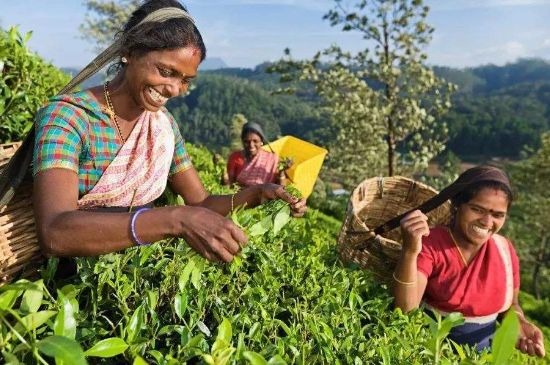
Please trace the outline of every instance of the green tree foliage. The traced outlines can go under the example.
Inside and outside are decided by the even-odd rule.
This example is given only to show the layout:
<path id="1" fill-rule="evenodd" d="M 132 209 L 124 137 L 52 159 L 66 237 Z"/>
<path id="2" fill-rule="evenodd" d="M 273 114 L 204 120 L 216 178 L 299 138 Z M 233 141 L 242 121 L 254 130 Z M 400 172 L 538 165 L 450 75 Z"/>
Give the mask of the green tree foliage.
<path id="1" fill-rule="evenodd" d="M 463 94 L 456 97 L 454 101 L 454 107 L 444 118 L 449 127 L 450 138 L 448 146 L 452 151 L 465 158 L 475 158 L 481 156 L 498 156 L 518 159 L 525 146 L 536 148 L 540 146 L 540 133 L 550 130 L 550 83 L 525 83 L 487 94 Z"/>
<path id="2" fill-rule="evenodd" d="M 169 102 L 168 107 L 179 122 L 184 137 L 190 142 L 202 144 L 216 151 L 231 144 L 231 116 L 239 113 L 245 115 L 247 120 L 259 123 L 263 127 L 268 139 L 273 139 L 281 134 L 294 134 L 311 140 L 317 130 L 322 127 L 322 120 L 314 107 L 294 97 L 283 95 L 272 95 L 257 83 L 234 77 L 205 73 L 198 78 L 196 86 L 185 98 L 177 98 Z"/>
<path id="3" fill-rule="evenodd" d="M 242 149 L 242 143 L 241 136 L 242 128 L 247 121 L 246 117 L 242 114 L 239 113 L 232 116 L 231 122 L 230 139 L 231 137 L 230 150 L 234 151 Z"/>
<path id="4" fill-rule="evenodd" d="M 56 94 L 69 80 L 67 76 L 50 64 L 43 61 L 40 57 L 33 53 L 25 46 L 31 36 L 30 32 L 24 35 L 20 33 L 16 27 L 12 27 L 8 31 L 0 30 L 0 121 L 0 143 L 21 140 L 31 127 L 36 110 L 46 102 L 48 98 Z"/>
<path id="5" fill-rule="evenodd" d="M 384 167 L 389 175 L 422 169 L 427 166 L 428 161 L 443 150 L 447 132 L 445 125 L 438 119 L 450 106 L 450 96 L 453 86 L 436 77 L 433 71 L 425 65 L 426 55 L 422 49 L 429 43 L 433 29 L 425 21 L 429 10 L 421 0 L 397 0 L 357 1 L 351 6 L 340 0 L 335 0 L 335 6 L 324 17 L 334 26 L 340 26 L 342 31 L 358 31 L 366 42 L 366 49 L 353 55 L 335 46 L 317 54 L 312 60 L 299 62 L 284 59 L 274 70 L 283 73 L 283 80 L 296 79 L 313 82 L 331 114 L 338 133 L 331 150 L 333 171 L 338 171 L 347 183 L 355 183 L 364 176 L 382 173 Z M 320 63 L 326 55 L 328 61 Z"/>
<path id="6" fill-rule="evenodd" d="M 97 50 L 101 50 L 111 44 L 116 33 L 121 30 L 122 26 L 126 22 L 130 15 L 140 4 L 140 0 L 85 0 L 84 3 L 87 8 L 87 12 L 84 23 L 81 25 L 80 29 L 83 34 L 83 38 L 89 40 L 96 45 Z"/>
<path id="7" fill-rule="evenodd" d="M 473 90 L 477 92 L 489 92 L 523 83 L 529 83 L 545 81 L 550 83 L 550 62 L 540 59 L 520 59 L 516 62 L 508 64 L 504 66 L 489 65 L 478 67 L 471 69 L 474 74 L 486 82 Z"/>
<path id="8" fill-rule="evenodd" d="M 510 174 L 514 185 L 518 192 L 518 201 L 512 208 L 509 227 L 510 235 L 517 244 L 522 262 L 524 277 L 531 285 L 530 290 L 539 298 L 543 296 L 547 298 L 550 296 L 550 287 L 549 282 L 550 270 L 550 193 L 548 189 L 550 178 L 550 133 L 544 133 L 541 138 L 541 147 L 529 158 L 510 166 Z"/>

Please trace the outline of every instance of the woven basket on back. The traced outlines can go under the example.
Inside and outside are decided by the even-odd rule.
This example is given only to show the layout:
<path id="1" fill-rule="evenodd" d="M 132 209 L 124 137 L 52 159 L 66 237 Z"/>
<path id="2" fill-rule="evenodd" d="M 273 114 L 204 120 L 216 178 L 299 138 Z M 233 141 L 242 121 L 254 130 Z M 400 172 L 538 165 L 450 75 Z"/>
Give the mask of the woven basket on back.
<path id="1" fill-rule="evenodd" d="M 41 256 L 36 233 L 32 203 L 32 180 L 28 174 L 21 185 L 17 189 L 14 196 L 7 205 L 0 209 L 0 284 L 7 282 L 19 275 L 24 276 L 30 275 L 36 267 L 36 263 L 41 260 Z M 0 171 L 22 143 L 18 142 L 0 145 Z"/>
<path id="2" fill-rule="evenodd" d="M 351 196 L 349 201 L 345 220 L 338 239 L 338 246 L 341 259 L 345 262 L 354 263 L 370 271 L 383 281 L 390 281 L 396 264 L 401 252 L 401 235 L 399 226 L 381 235 L 375 235 L 373 231 L 379 226 L 391 219 L 418 206 L 437 194 L 436 190 L 426 185 L 404 177 L 395 176 L 386 178 L 372 178 L 364 181 L 356 187 Z M 442 205 L 428 213 L 430 227 L 440 224 L 448 223 L 450 216 L 450 202 L 448 201 Z"/>

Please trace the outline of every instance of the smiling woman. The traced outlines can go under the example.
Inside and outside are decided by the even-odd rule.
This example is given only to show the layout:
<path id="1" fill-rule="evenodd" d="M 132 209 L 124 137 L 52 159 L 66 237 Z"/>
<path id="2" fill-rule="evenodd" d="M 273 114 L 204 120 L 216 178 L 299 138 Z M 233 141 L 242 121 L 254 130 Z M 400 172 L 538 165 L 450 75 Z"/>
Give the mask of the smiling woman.
<path id="1" fill-rule="evenodd" d="M 262 147 L 267 141 L 264 133 L 261 127 L 256 123 L 249 122 L 243 125 L 241 135 L 241 139 L 243 146 L 243 150 L 233 152 L 229 157 L 227 166 L 228 184 L 237 184 L 244 187 L 268 183 L 278 182 L 277 167 L 279 161 L 277 155 L 263 150 Z"/>
<path id="2" fill-rule="evenodd" d="M 174 0 L 149 0 L 134 12 L 113 45 L 118 62 L 112 66 L 115 76 L 110 82 L 77 93 L 60 95 L 51 99 L 37 114 L 34 156 L 34 204 L 38 235 L 43 252 L 55 256 L 92 256 L 120 250 L 133 245 L 142 245 L 169 237 L 183 237 L 190 246 L 206 258 L 216 261 L 231 261 L 247 238 L 241 229 L 224 216 L 234 207 L 240 205 L 252 207 L 271 199 L 284 199 L 290 203 L 295 215 L 300 216 L 305 212 L 305 201 L 292 197 L 280 185 L 268 184 L 256 186 L 228 196 L 213 196 L 206 191 L 190 159 L 175 120 L 164 106 L 169 99 L 185 93 L 206 53 L 202 38 L 191 17 L 180 3 Z M 161 195 L 167 184 L 185 200 L 186 206 L 153 208 L 153 201 Z"/>
<path id="3" fill-rule="evenodd" d="M 507 211 L 512 202 L 512 190 L 507 176 L 499 169 L 488 166 L 480 166 L 471 169 L 462 174 L 454 184 L 463 188 L 451 199 L 454 214 L 448 227 L 441 226 L 430 229 L 427 223 L 427 216 L 417 209 L 400 220 L 403 239 L 403 251 L 393 276 L 395 283 L 393 290 L 396 306 L 406 311 L 419 307 L 421 300 L 429 315 L 435 312 L 445 315 L 454 312 L 463 313 L 466 323 L 452 329 L 449 338 L 458 343 L 474 346 L 479 350 L 490 347 L 498 315 L 510 309 L 516 312 L 520 320 L 521 330 L 517 345 L 520 350 L 531 355 L 545 356 L 542 332 L 534 325 L 525 319 L 518 300 L 519 286 L 519 261 L 512 243 L 498 233 L 505 223 Z"/>

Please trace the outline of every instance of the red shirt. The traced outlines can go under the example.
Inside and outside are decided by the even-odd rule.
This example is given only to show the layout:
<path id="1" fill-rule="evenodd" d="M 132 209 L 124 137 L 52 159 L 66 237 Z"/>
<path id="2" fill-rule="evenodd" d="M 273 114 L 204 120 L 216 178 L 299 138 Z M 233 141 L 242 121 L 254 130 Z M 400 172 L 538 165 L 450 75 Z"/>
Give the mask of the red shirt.
<path id="1" fill-rule="evenodd" d="M 229 175 L 234 177 L 232 178 L 236 178 L 244 168 L 246 161 L 245 162 L 245 157 L 242 151 L 236 151 L 230 154 L 227 165 L 227 171 Z"/>
<path id="2" fill-rule="evenodd" d="M 429 305 L 444 312 L 461 312 L 464 316 L 471 317 L 487 316 L 499 312 L 504 304 L 506 289 L 505 263 L 493 238 L 489 239 L 482 247 L 470 263 L 466 267 L 446 227 L 437 227 L 430 230 L 430 235 L 423 238 L 423 246 L 417 261 L 418 271 L 424 274 L 428 279 L 427 285 L 423 300 Z M 519 261 L 512 244 L 508 241 L 513 277 L 513 289 L 519 288 Z"/>

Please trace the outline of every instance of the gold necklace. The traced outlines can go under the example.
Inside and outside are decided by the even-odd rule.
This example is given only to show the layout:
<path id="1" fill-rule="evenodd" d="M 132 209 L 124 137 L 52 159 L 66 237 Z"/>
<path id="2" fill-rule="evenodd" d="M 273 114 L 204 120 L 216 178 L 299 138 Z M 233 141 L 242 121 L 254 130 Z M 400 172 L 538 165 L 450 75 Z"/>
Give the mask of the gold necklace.
<path id="1" fill-rule="evenodd" d="M 456 241 L 452 233 L 450 228 L 448 228 L 448 231 L 454 244 L 460 255 L 465 266 L 468 266 L 468 263 L 463 254 L 462 251 Z"/>
<path id="2" fill-rule="evenodd" d="M 109 82 L 107 81 L 104 85 L 103 90 L 104 88 L 104 95 L 107 105 L 106 111 L 110 118 L 110 120 L 113 120 L 115 124 L 118 134 L 123 144 L 125 143 L 125 139 L 122 134 L 120 126 L 111 100 L 109 91 L 108 90 L 108 86 Z"/>

